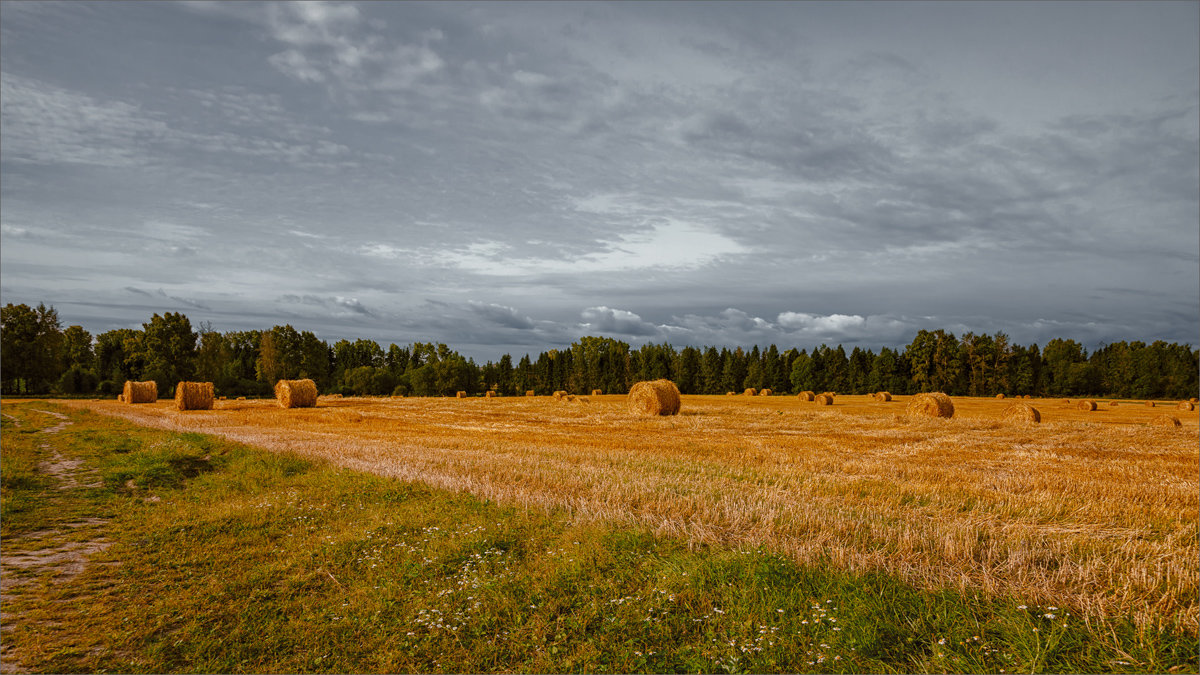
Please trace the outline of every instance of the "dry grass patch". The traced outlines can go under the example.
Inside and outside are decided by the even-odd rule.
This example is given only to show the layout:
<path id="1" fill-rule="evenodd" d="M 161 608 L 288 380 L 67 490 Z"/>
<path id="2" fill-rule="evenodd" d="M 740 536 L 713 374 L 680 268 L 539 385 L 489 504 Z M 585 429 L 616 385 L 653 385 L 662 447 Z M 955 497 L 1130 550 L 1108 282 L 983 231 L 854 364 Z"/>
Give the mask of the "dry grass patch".
<path id="1" fill-rule="evenodd" d="M 164 403 L 126 407 L 111 401 L 74 401 L 66 403 L 161 428 L 211 433 L 259 446 L 330 459 L 340 465 L 537 509 L 565 508 L 578 519 L 632 523 L 695 543 L 763 545 L 798 562 L 831 565 L 853 571 L 887 570 L 922 588 L 950 587 L 979 594 L 1012 594 L 1100 619 L 1129 613 L 1147 630 L 1175 621 L 1195 634 L 1197 624 L 1200 456 L 1195 440 L 1199 420 L 1196 411 L 1176 412 L 1186 433 L 1167 433 L 1147 427 L 1156 411 L 1140 406 L 1123 406 L 1098 416 L 1063 405 L 1041 410 L 1041 425 L 1006 425 L 997 418 L 1009 402 L 992 398 L 956 398 L 954 419 L 899 418 L 868 396 L 839 397 L 838 415 L 817 411 L 795 397 L 684 396 L 681 414 L 663 418 L 633 418 L 621 397 L 596 398 L 590 406 L 561 406 L 545 398 L 511 398 L 496 406 L 462 406 L 440 398 L 349 399 L 316 409 L 281 410 L 268 401 L 247 401 L 231 409 L 183 415 Z M 357 422 L 332 418 L 334 409 L 361 412 Z"/>

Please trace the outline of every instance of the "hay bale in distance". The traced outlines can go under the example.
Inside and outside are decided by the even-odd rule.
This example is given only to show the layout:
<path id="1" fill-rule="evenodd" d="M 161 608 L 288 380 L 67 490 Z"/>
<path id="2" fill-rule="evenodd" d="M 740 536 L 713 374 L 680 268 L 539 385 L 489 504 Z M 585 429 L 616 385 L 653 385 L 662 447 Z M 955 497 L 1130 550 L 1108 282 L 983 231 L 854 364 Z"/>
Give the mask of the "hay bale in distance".
<path id="1" fill-rule="evenodd" d="M 814 397 L 814 402 L 818 405 L 833 405 L 833 396 L 828 395 L 824 394 L 821 394 Z"/>
<path id="2" fill-rule="evenodd" d="M 235 400 L 242 401 L 246 400 L 246 396 L 239 396 L 235 398 L 237 399 Z"/>
<path id="3" fill-rule="evenodd" d="M 730 391 L 728 392 L 727 392 L 726 396 L 733 396 L 737 395 L 734 393 L 736 392 Z"/>
<path id="4" fill-rule="evenodd" d="M 1078 402 L 1076 407 L 1080 410 L 1087 411 L 1093 411 L 1097 410 L 1097 405 L 1094 401 L 1088 400 Z"/>
<path id="5" fill-rule="evenodd" d="M 1041 419 L 1040 412 L 1031 405 L 1023 403 L 1014 403 L 1006 408 L 1001 415 L 1002 420 L 1007 422 L 1024 423 L 1040 423 Z"/>
<path id="6" fill-rule="evenodd" d="M 1144 407 L 1156 407 L 1156 403 L 1153 401 L 1146 401 L 1144 405 L 1146 406 Z"/>
<path id="7" fill-rule="evenodd" d="M 487 398 L 492 398 L 497 396 L 496 392 L 493 390 L 488 390 L 485 394 L 486 399 Z"/>
<path id="8" fill-rule="evenodd" d="M 879 402 L 888 402 L 892 401 L 892 395 L 888 392 L 882 391 L 880 392 L 876 392 L 874 395 L 875 400 Z"/>
<path id="9" fill-rule="evenodd" d="M 811 391 L 803 391 L 798 394 L 799 400 L 811 402 L 815 399 L 815 394 Z"/>
<path id="10" fill-rule="evenodd" d="M 949 418 L 954 416 L 954 405 L 949 396 L 940 392 L 932 392 L 930 393 L 921 393 L 914 396 L 907 406 L 906 413 L 910 416 Z"/>
<path id="11" fill-rule="evenodd" d="M 757 395 L 756 389 L 751 387 L 744 390 L 743 395 L 748 396 L 753 396 Z"/>
<path id="12" fill-rule="evenodd" d="M 632 386 L 627 398 L 627 404 L 630 412 L 635 415 L 644 416 L 677 415 L 681 406 L 681 397 L 678 388 L 672 381 L 665 379 L 658 380 L 637 382 Z"/>
<path id="13" fill-rule="evenodd" d="M 213 382 L 194 382 L 180 381 L 175 388 L 175 402 L 177 409 L 181 411 L 194 410 L 213 410 L 214 392 Z"/>
<path id="14" fill-rule="evenodd" d="M 143 382 L 126 381 L 123 389 L 124 402 L 133 404 L 140 403 L 152 403 L 157 401 L 158 395 L 156 381 L 141 381 Z"/>
<path id="15" fill-rule="evenodd" d="M 772 389 L 768 388 L 765 388 L 760 391 L 758 395 L 763 396 L 770 396 L 774 393 Z"/>
<path id="16" fill-rule="evenodd" d="M 602 395 L 602 390 L 600 389 L 594 389 L 592 390 L 591 391 L 591 396 L 598 396 Z"/>
<path id="17" fill-rule="evenodd" d="M 1178 428 L 1182 426 L 1180 420 L 1174 416 L 1164 413 L 1157 416 L 1151 421 L 1151 425 L 1156 426 L 1163 426 L 1171 428 Z"/>
<path id="18" fill-rule="evenodd" d="M 1032 398 L 1032 396 L 1028 394 L 1026 394 L 1021 397 L 1024 399 L 1028 399 Z"/>
<path id="19" fill-rule="evenodd" d="M 1117 407 L 1119 404 L 1120 403 L 1116 401 L 1112 401 L 1109 403 L 1110 407 Z"/>
<path id="20" fill-rule="evenodd" d="M 1180 410 L 1191 411 L 1195 409 L 1195 404 L 1190 401 L 1181 401 L 1176 407 Z"/>
<path id="21" fill-rule="evenodd" d="M 525 392 L 525 396 L 530 397 L 532 397 L 536 395 L 534 390 L 528 390 Z"/>
<path id="22" fill-rule="evenodd" d="M 458 390 L 460 391 L 456 391 L 456 398 L 463 399 L 461 398 L 466 398 L 466 392 L 462 390 Z"/>
<path id="23" fill-rule="evenodd" d="M 299 380 L 279 380 L 276 384 L 274 390 L 277 401 L 282 408 L 316 407 L 318 391 L 314 381 L 310 379 L 303 379 Z"/>
<path id="24" fill-rule="evenodd" d="M 561 399 L 569 394 L 564 390 L 559 390 L 552 393 L 552 395 L 555 401 L 561 400 Z"/>
<path id="25" fill-rule="evenodd" d="M 998 399 L 1002 399 L 1006 398 L 1005 394 L 1001 393 L 998 394 L 994 397 Z"/>
<path id="26" fill-rule="evenodd" d="M 123 403 L 124 401 L 124 395 L 122 394 L 118 394 L 117 397 L 117 401 Z"/>

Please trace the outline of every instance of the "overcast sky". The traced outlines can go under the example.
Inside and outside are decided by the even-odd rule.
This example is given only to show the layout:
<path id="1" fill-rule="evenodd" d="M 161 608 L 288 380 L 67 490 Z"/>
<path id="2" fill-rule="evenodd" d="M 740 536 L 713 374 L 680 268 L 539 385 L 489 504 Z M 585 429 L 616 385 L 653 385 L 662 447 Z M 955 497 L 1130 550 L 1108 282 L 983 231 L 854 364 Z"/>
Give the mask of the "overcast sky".
<path id="1" fill-rule="evenodd" d="M 95 332 L 141 325 L 155 312 L 179 311 L 222 332 L 288 323 L 326 340 L 367 337 L 383 344 L 439 340 L 481 361 L 562 346 L 586 334 L 685 345 L 906 345 L 920 328 L 1008 334 L 1021 345 L 1065 336 L 1093 347 L 1114 340 L 1200 341 L 1200 2 L 393 3 L 5 2 L 0 3 L 0 291 L 3 303 L 53 304 L 63 321 Z"/>

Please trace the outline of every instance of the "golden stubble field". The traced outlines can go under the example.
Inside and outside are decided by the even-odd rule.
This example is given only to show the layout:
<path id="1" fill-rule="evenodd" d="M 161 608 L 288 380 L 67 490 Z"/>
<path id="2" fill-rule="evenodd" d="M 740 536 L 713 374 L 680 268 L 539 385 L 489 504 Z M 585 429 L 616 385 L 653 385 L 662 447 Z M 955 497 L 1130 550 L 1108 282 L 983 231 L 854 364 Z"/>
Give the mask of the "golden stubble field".
<path id="1" fill-rule="evenodd" d="M 956 398 L 954 419 L 911 419 L 903 415 L 909 396 L 882 403 L 865 396 L 839 396 L 833 406 L 818 406 L 793 397 L 685 396 L 680 416 L 642 419 L 627 413 L 624 396 L 592 396 L 587 401 L 557 402 L 549 397 L 487 398 L 321 398 L 316 409 L 282 409 L 273 401 L 217 401 L 214 410 L 179 412 L 169 400 L 135 406 L 99 400 L 67 403 L 153 427 L 215 434 L 257 446 L 327 459 L 339 465 L 539 509 L 564 509 L 580 520 L 603 519 L 646 526 L 660 534 L 699 543 L 769 547 L 803 563 L 832 564 L 856 571 L 885 570 L 924 588 L 949 587 L 1075 609 L 1090 620 L 1129 614 L 1147 630 L 1173 623 L 1197 632 L 1199 458 L 1197 413 L 1163 402 L 1151 409 L 1139 401 L 1098 401 L 1099 410 L 1087 413 L 1062 399 L 1028 399 L 1042 413 L 1042 424 L 1009 424 L 998 419 L 1011 400 Z M 1180 418 L 1182 428 L 1156 427 L 1148 422 L 1165 413 Z"/>

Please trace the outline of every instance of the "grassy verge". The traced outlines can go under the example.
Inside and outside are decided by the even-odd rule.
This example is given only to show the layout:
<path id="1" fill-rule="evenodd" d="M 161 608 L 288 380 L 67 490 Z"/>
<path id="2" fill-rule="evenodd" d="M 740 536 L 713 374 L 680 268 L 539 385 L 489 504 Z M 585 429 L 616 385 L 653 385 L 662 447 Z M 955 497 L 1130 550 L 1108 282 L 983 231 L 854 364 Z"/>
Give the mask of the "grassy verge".
<path id="1" fill-rule="evenodd" d="M 35 430 L 58 422 L 35 410 L 68 411 L 48 403 L 4 405 L 2 522 L 6 553 L 37 545 L 31 534 L 56 528 L 64 538 L 102 536 L 110 543 L 75 577 L 46 572 L 6 597 L 6 641 L 24 666 L 39 672 L 223 672 L 578 672 L 1196 672 L 1197 637 L 1178 630 L 1140 634 L 1121 616 L 1092 628 L 1060 608 L 1002 599 L 918 591 L 884 575 L 850 575 L 824 565 L 801 567 L 766 550 L 696 549 L 634 529 L 574 524 L 563 514 L 533 512 L 254 449 L 202 435 L 153 431 L 86 412 L 69 412 L 73 424 L 50 437 Z M 61 489 L 39 468 L 47 459 L 47 442 L 61 455 L 79 459 L 101 486 Z M 105 520 L 91 530 L 70 525 Z"/>

